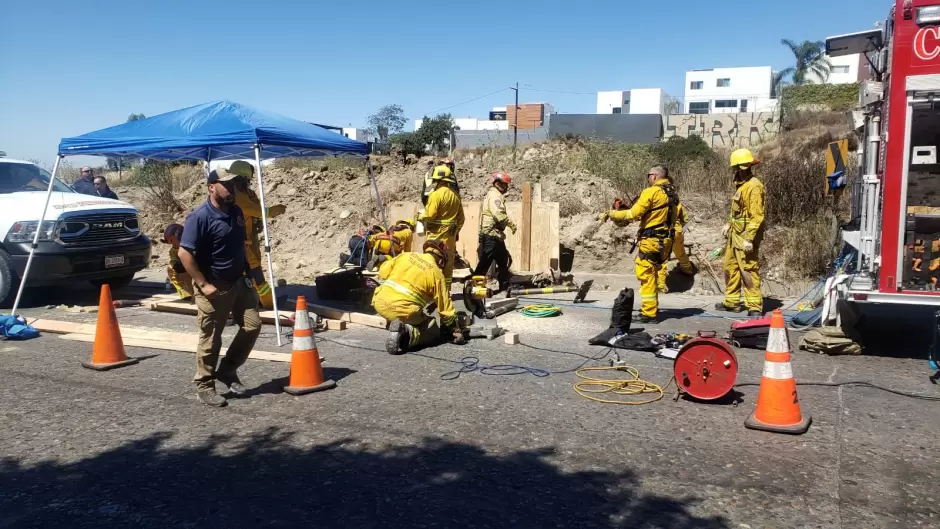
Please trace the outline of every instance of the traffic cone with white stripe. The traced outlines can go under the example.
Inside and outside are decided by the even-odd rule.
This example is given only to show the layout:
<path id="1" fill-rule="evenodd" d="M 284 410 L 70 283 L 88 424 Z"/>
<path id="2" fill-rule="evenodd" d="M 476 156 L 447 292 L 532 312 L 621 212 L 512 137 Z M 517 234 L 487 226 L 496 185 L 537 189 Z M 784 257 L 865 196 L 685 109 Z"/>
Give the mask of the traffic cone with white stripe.
<path id="1" fill-rule="evenodd" d="M 297 396 L 333 388 L 337 385 L 333 380 L 325 380 L 321 363 L 314 336 L 306 301 L 304 296 L 298 296 L 295 309 L 295 321 L 293 333 L 293 344 L 290 369 L 289 383 L 284 389 L 287 393 Z"/>
<path id="2" fill-rule="evenodd" d="M 764 367 L 755 412 L 744 422 L 747 428 L 780 433 L 801 434 L 807 431 L 811 423 L 811 417 L 802 415 L 790 361 L 790 348 L 783 316 L 781 310 L 775 310 L 772 314 Z"/>

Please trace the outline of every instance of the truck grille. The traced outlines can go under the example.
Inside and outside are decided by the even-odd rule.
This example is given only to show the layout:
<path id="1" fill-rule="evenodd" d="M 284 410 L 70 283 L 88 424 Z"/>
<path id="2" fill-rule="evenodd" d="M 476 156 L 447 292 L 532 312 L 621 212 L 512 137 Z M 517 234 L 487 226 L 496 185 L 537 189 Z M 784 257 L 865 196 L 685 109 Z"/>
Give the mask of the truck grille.
<path id="1" fill-rule="evenodd" d="M 63 217 L 60 221 L 58 229 L 58 241 L 62 244 L 68 246 L 87 246 L 126 242 L 139 237 L 140 233 L 138 218 L 135 212 L 101 212 L 71 215 Z"/>

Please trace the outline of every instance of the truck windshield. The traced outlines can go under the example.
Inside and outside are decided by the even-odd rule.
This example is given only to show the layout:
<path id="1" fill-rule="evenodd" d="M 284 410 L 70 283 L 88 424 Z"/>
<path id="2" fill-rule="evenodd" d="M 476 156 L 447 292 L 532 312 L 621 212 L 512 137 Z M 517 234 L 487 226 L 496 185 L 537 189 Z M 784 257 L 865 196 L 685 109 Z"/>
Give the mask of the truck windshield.
<path id="1" fill-rule="evenodd" d="M 18 192 L 39 191 L 46 191 L 51 177 L 48 172 L 33 164 L 19 163 L 6 163 L 0 162 L 0 194 L 6 194 Z M 54 191 L 73 193 L 74 192 L 69 186 L 56 179 L 53 186 Z"/>

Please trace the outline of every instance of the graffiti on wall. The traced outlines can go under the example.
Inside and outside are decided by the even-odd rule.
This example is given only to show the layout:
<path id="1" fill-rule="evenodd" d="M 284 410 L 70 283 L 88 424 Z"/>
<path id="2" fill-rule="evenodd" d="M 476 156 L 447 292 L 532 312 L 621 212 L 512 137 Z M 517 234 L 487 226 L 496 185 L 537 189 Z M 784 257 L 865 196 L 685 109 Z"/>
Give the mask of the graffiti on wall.
<path id="1" fill-rule="evenodd" d="M 754 113 L 720 114 L 680 114 L 663 116 L 663 124 L 664 140 L 674 136 L 685 137 L 698 135 L 713 148 L 744 148 L 758 145 L 776 136 L 779 131 L 780 122 L 774 112 L 756 112 Z"/>

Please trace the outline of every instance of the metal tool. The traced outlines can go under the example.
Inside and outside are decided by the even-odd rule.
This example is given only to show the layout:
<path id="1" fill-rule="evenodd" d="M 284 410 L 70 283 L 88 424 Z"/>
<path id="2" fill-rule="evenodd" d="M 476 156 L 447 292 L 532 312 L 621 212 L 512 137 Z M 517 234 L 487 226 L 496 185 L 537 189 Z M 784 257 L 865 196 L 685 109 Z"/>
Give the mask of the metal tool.
<path id="1" fill-rule="evenodd" d="M 510 288 L 507 293 L 508 297 L 504 300 L 498 300 L 486 301 L 495 294 L 486 287 L 486 278 L 482 276 L 474 276 L 465 282 L 463 297 L 466 308 L 478 317 L 491 319 L 515 309 L 518 303 L 517 297 L 524 296 L 577 292 L 573 302 L 582 304 L 593 284 L 593 280 L 586 281 L 579 286 L 560 286 L 528 289 Z"/>
<path id="2" fill-rule="evenodd" d="M 510 289 L 508 293 L 509 297 L 516 297 L 534 295 L 551 294 L 577 292 L 573 302 L 580 303 L 584 301 L 586 296 L 593 284 L 593 280 L 587 280 L 579 286 L 559 286 L 542 288 L 526 289 Z"/>

